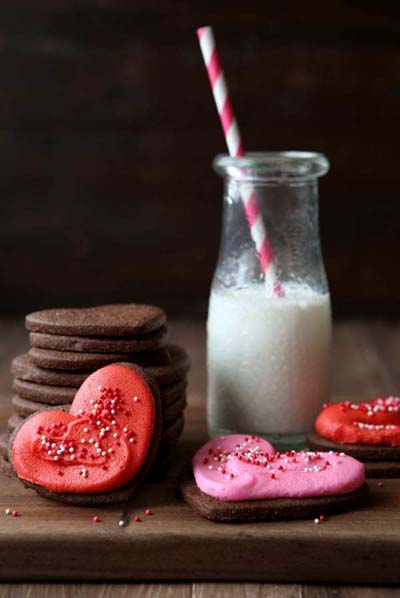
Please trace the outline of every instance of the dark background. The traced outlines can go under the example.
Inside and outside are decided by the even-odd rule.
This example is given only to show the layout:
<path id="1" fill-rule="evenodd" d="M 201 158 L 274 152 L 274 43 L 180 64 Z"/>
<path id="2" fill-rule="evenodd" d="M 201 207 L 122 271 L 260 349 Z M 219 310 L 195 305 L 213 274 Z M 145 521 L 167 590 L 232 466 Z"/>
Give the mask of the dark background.
<path id="1" fill-rule="evenodd" d="M 380 316 L 400 313 L 399 237 L 400 233 L 400 161 L 400 24 L 398 3 L 385 1 L 284 1 L 275 2 L 115 0 L 93 1 L 40 0 L 28 2 L 3 0 L 0 5 L 0 311 L 20 312 L 46 306 L 96 304 L 114 300 L 159 302 L 173 314 L 203 313 L 218 250 L 222 189 L 221 181 L 211 171 L 212 157 L 225 149 L 195 33 L 196 26 L 213 24 L 247 150 L 307 149 L 325 152 L 331 161 L 331 173 L 321 181 L 321 224 L 323 251 L 337 314 L 374 314 Z"/>

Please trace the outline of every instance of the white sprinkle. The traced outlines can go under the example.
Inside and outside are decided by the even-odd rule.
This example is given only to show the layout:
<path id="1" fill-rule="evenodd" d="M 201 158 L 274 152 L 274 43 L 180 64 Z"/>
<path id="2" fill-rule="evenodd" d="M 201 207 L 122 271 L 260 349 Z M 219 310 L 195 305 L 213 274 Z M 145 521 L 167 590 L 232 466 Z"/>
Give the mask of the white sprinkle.
<path id="1" fill-rule="evenodd" d="M 83 430 L 84 433 L 87 433 L 89 431 L 87 427 L 84 427 Z"/>
<path id="2" fill-rule="evenodd" d="M 118 522 L 118 526 L 120 527 L 124 527 L 126 525 L 125 521 L 121 520 Z"/>
<path id="3" fill-rule="evenodd" d="M 70 460 L 74 460 L 75 459 L 75 455 L 71 455 L 70 458 Z"/>
<path id="4" fill-rule="evenodd" d="M 79 409 L 78 412 L 79 414 L 83 414 L 83 409 Z"/>
<path id="5" fill-rule="evenodd" d="M 111 423 L 112 425 L 116 425 L 117 422 L 114 420 L 112 420 Z"/>
<path id="6" fill-rule="evenodd" d="M 59 459 L 59 456 L 57 455 L 55 456 L 54 456 L 53 460 L 56 461 L 60 460 Z"/>
<path id="7" fill-rule="evenodd" d="M 134 402 L 138 402 L 139 400 L 140 399 L 136 396 L 133 398 Z"/>
<path id="8" fill-rule="evenodd" d="M 87 441 L 83 438 L 81 438 L 81 443 L 85 443 Z"/>
<path id="9" fill-rule="evenodd" d="M 315 518 L 314 520 L 314 524 L 320 524 L 320 519 L 319 518 Z"/>
<path id="10" fill-rule="evenodd" d="M 102 391 L 103 390 L 103 386 L 101 385 L 99 385 L 98 388 L 99 391 Z"/>
<path id="11" fill-rule="evenodd" d="M 123 432 L 128 432 L 128 427 L 125 426 L 123 429 Z"/>
<path id="12" fill-rule="evenodd" d="M 118 433 L 113 433 L 113 438 L 116 438 L 114 439 L 118 438 Z"/>
<path id="13" fill-rule="evenodd" d="M 96 423 L 97 426 L 100 426 L 101 425 L 101 421 L 99 419 Z"/>
<path id="14" fill-rule="evenodd" d="M 97 441 L 95 444 L 94 442 L 94 447 L 97 448 L 99 448 L 99 444 Z"/>
<path id="15" fill-rule="evenodd" d="M 5 514 L 7 515 L 11 514 L 11 510 L 10 508 L 6 508 L 5 510 Z"/>
<path id="16" fill-rule="evenodd" d="M 111 448 L 109 448 L 108 451 L 108 453 L 112 454 L 113 453 L 113 449 Z"/>
<path id="17" fill-rule="evenodd" d="M 135 442 L 134 438 L 130 438 L 129 441 L 130 443 L 134 443 Z"/>

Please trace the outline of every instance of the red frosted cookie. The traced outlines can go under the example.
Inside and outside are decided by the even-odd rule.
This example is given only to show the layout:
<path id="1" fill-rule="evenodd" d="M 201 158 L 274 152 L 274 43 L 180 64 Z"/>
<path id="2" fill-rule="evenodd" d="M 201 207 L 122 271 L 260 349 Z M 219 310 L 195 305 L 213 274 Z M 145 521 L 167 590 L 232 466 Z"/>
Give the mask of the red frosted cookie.
<path id="1" fill-rule="evenodd" d="M 315 423 L 315 430 L 323 437 L 338 443 L 376 445 L 400 447 L 400 398 L 394 397 L 376 398 L 368 402 L 353 403 L 349 401 L 333 404 L 328 404 L 318 416 Z"/>
<path id="2" fill-rule="evenodd" d="M 315 423 L 315 431 L 307 435 L 307 445 L 314 450 L 343 451 L 361 460 L 365 463 L 367 477 L 396 477 L 400 475 L 400 399 L 396 397 L 389 397 L 385 398 L 376 398 L 371 401 L 356 403 L 347 401 L 335 404 L 327 404 L 318 416 Z"/>
<path id="3" fill-rule="evenodd" d="M 79 389 L 68 413 L 50 410 L 35 414 L 24 422 L 16 431 L 11 443 L 10 458 L 17 475 L 22 481 L 42 494 L 61 501 L 82 504 L 110 503 L 125 500 L 130 496 L 153 462 L 158 446 L 161 430 L 161 415 L 158 391 L 139 367 L 121 363 L 107 366 L 91 374 Z"/>

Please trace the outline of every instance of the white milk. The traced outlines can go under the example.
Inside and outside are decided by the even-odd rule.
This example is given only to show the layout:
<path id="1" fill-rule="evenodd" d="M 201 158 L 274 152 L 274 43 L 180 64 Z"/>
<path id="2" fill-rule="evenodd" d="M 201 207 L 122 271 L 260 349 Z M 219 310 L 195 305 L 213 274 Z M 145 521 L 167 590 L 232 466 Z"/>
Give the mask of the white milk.
<path id="1" fill-rule="evenodd" d="M 213 290 L 210 298 L 208 322 L 208 419 L 212 434 L 224 430 L 261 434 L 302 434 L 312 429 L 314 420 L 323 403 L 329 399 L 331 315 L 329 294 L 319 294 L 308 288 L 293 285 L 284 288 L 285 297 L 267 297 L 262 284 L 236 290 Z"/>

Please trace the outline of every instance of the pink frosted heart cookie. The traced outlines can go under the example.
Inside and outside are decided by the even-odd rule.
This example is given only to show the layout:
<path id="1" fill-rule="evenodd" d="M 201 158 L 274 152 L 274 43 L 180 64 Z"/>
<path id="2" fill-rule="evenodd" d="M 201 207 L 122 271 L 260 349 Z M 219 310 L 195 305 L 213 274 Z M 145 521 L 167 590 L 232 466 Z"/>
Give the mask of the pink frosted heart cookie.
<path id="1" fill-rule="evenodd" d="M 211 440 L 198 450 L 192 461 L 193 474 L 182 482 L 182 491 L 185 499 L 201 516 L 220 521 L 240 521 L 302 518 L 344 510 L 360 504 L 367 495 L 364 467 L 359 461 L 342 453 L 308 451 L 279 453 L 266 441 L 253 436 L 230 435 Z"/>

